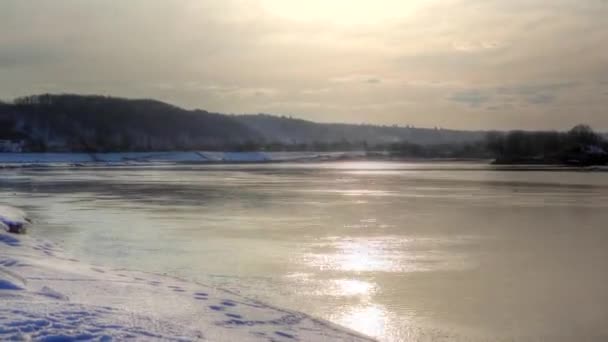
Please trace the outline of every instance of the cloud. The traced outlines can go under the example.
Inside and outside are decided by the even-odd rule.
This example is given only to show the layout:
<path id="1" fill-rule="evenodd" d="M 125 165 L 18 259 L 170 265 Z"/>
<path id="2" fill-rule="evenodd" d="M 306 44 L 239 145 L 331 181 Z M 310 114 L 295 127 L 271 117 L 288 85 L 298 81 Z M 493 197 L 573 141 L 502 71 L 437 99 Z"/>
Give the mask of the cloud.
<path id="1" fill-rule="evenodd" d="M 571 89 L 580 85 L 580 82 L 568 81 L 563 82 L 548 83 L 532 84 L 524 84 L 512 85 L 500 86 L 496 88 L 496 92 L 500 94 L 515 95 L 537 95 L 540 93 L 554 93 L 559 92 L 565 90 Z"/>
<path id="2" fill-rule="evenodd" d="M 478 107 L 483 104 L 491 100 L 491 96 L 482 92 L 478 90 L 467 90 L 463 91 L 457 92 L 450 96 L 449 100 L 466 104 L 472 107 Z"/>
<path id="3" fill-rule="evenodd" d="M 111 94 L 119 96 L 157 98 L 190 108 L 197 107 L 219 112 L 256 112 L 273 109 L 310 119 L 388 124 L 396 123 L 461 128 L 555 128 L 572 126 L 584 112 L 586 121 L 599 128 L 608 128 L 608 101 L 599 87 L 607 86 L 606 68 L 608 56 L 602 48 L 608 40 L 608 6 L 605 1 L 551 0 L 428 0 L 422 1 L 378 0 L 374 2 L 272 0 L 184 0 L 176 1 L 142 0 L 117 1 L 95 0 L 82 1 L 66 0 L 40 1 L 4 0 L 0 2 L 0 99 L 46 91 Z"/>
<path id="4" fill-rule="evenodd" d="M 487 86 L 480 89 L 471 89 L 456 91 L 448 97 L 449 100 L 465 104 L 471 107 L 479 107 L 486 104 L 486 110 L 494 111 L 501 110 L 514 109 L 515 104 L 526 105 L 548 105 L 556 102 L 565 91 L 570 91 L 582 85 L 577 82 L 553 82 L 555 83 L 533 84 L 523 84 L 492 86 Z"/>
<path id="5" fill-rule="evenodd" d="M 547 104 L 554 102 L 556 100 L 556 96 L 548 94 L 537 94 L 526 97 L 526 101 L 530 104 L 538 105 Z"/>
<path id="6" fill-rule="evenodd" d="M 507 44 L 503 42 L 491 41 L 482 41 L 474 42 L 468 41 L 462 42 L 454 42 L 453 45 L 454 50 L 467 53 L 476 52 L 487 50 L 491 50 L 505 48 Z"/>
<path id="7" fill-rule="evenodd" d="M 211 85 L 200 84 L 195 82 L 190 83 L 183 86 L 193 91 L 207 92 L 215 94 L 216 96 L 241 98 L 246 97 L 252 97 L 275 96 L 281 92 L 277 89 L 262 87 L 247 87 L 232 85 L 228 86 L 215 84 Z"/>
<path id="8" fill-rule="evenodd" d="M 334 83 L 348 84 L 349 83 L 362 84 L 360 83 L 366 84 L 364 83 L 371 84 L 377 84 L 382 82 L 382 79 L 375 76 L 369 75 L 362 75 L 352 74 L 354 75 L 349 75 L 337 77 L 333 77 L 329 79 L 329 82 Z"/>
<path id="9" fill-rule="evenodd" d="M 331 92 L 332 90 L 332 88 L 326 87 L 322 87 L 324 88 L 305 89 L 300 90 L 300 94 L 305 95 L 313 95 L 326 94 Z"/>

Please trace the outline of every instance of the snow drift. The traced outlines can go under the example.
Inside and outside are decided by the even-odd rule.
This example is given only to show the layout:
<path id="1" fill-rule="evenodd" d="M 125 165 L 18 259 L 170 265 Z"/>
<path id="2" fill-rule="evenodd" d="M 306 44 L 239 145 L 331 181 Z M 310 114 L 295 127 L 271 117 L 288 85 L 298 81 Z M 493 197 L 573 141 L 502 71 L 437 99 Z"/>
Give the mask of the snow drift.
<path id="1" fill-rule="evenodd" d="M 0 230 L 4 230 L 10 233 L 22 234 L 25 233 L 27 225 L 29 225 L 30 221 L 22 210 L 12 207 L 0 205 Z"/>

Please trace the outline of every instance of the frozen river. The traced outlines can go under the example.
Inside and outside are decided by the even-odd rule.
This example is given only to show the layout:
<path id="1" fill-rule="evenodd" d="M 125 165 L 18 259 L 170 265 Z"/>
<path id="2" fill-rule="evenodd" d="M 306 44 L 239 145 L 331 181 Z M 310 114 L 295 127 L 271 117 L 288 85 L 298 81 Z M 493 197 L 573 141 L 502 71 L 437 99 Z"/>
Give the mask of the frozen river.
<path id="1" fill-rule="evenodd" d="M 0 202 L 24 208 L 36 220 L 30 234 L 55 241 L 76 257 L 97 264 L 163 273 L 229 289 L 277 305 L 302 311 L 387 341 L 416 340 L 599 340 L 608 339 L 608 266 L 608 173 L 561 171 L 499 171 L 481 164 L 424 164 L 354 163 L 58 168 L 1 170 Z"/>

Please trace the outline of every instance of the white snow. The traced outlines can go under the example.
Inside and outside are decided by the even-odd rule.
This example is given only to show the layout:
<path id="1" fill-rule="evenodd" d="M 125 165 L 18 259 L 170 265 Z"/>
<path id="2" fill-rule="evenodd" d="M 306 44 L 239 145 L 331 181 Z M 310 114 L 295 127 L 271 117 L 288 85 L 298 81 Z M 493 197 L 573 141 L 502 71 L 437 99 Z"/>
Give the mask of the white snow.
<path id="1" fill-rule="evenodd" d="M 17 235 L 0 232 L 0 340 L 71 341 L 104 341 L 141 340 L 194 341 L 198 340 L 221 341 L 370 341 L 366 337 L 304 314 L 274 307 L 224 290 L 161 275 L 91 265 L 69 257 L 58 245 L 25 235 Z M 25 220 L 25 213 L 12 207 L 0 207 L 0 217 L 7 220 Z"/>
<path id="2" fill-rule="evenodd" d="M 119 153 L 101 153 L 93 154 L 94 159 L 99 162 L 174 162 L 203 162 L 206 160 L 200 153 L 196 152 L 131 152 L 133 153 L 125 152 Z"/>
<path id="3" fill-rule="evenodd" d="M 363 157 L 365 152 L 219 152 L 195 151 L 193 152 L 131 152 L 107 153 L 0 153 L 0 165 L 41 165 L 48 166 L 66 164 L 108 164 L 113 165 L 117 164 L 150 163 L 175 163 L 179 162 L 198 163 L 238 163 L 302 161 L 313 161 L 336 160 L 346 156 L 353 157 Z"/>
<path id="4" fill-rule="evenodd" d="M 26 226 L 29 225 L 29 220 L 27 219 L 25 214 L 22 210 L 12 207 L 0 205 L 0 231 L 3 231 L 17 233 L 25 233 Z"/>
<path id="5" fill-rule="evenodd" d="M 259 162 L 270 161 L 271 159 L 266 153 L 258 152 L 201 152 L 202 155 L 206 157 L 209 161 L 222 162 Z"/>
<path id="6" fill-rule="evenodd" d="M 94 160 L 90 154 L 82 153 L 0 153 L 0 163 L 78 163 L 93 162 Z"/>

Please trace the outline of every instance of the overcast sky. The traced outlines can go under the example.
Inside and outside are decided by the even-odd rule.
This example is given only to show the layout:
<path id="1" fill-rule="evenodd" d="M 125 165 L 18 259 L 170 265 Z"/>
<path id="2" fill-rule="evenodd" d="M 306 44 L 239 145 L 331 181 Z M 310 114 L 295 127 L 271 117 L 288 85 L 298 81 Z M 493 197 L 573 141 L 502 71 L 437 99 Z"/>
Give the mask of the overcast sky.
<path id="1" fill-rule="evenodd" d="M 0 99 L 36 93 L 81 93 L 156 98 L 184 107 L 229 113 L 268 113 L 285 114 L 318 121 L 394 124 L 462 128 L 567 128 L 584 121 L 599 129 L 608 129 L 608 0 L 218 0 L 0 0 Z"/>

